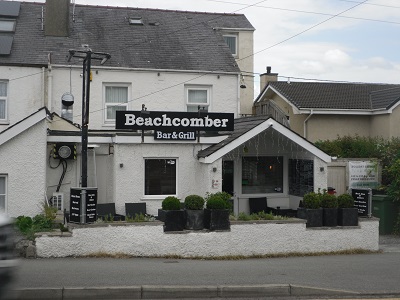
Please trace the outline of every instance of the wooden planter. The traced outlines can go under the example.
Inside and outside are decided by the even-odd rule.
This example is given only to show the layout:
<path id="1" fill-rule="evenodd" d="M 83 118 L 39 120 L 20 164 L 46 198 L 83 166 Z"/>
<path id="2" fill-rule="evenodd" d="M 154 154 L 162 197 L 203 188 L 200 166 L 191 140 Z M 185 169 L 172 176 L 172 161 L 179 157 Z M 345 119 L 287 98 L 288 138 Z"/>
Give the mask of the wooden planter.
<path id="1" fill-rule="evenodd" d="M 338 217 L 337 222 L 339 226 L 358 226 L 358 208 L 339 208 L 338 211 Z"/>
<path id="2" fill-rule="evenodd" d="M 338 223 L 337 224 L 338 216 L 338 209 L 336 208 L 323 208 L 323 226 L 332 227 L 336 227 Z"/>
<path id="3" fill-rule="evenodd" d="M 184 210 L 165 210 L 164 213 L 164 227 L 163 225 L 164 232 L 177 231 L 183 231 L 185 224 L 185 214 Z"/>
<path id="4" fill-rule="evenodd" d="M 323 209 L 321 208 L 317 208 L 319 209 L 306 209 L 306 213 L 307 219 L 306 227 L 322 227 L 323 225 Z"/>
<path id="5" fill-rule="evenodd" d="M 229 230 L 230 228 L 230 224 L 229 217 L 230 213 L 229 209 L 204 209 L 204 227 L 210 230 L 210 231 L 219 230 Z"/>
<path id="6" fill-rule="evenodd" d="M 203 209 L 199 210 L 190 210 L 186 209 L 185 211 L 186 217 L 186 223 L 185 228 L 189 230 L 200 230 L 204 229 L 204 211 Z"/>

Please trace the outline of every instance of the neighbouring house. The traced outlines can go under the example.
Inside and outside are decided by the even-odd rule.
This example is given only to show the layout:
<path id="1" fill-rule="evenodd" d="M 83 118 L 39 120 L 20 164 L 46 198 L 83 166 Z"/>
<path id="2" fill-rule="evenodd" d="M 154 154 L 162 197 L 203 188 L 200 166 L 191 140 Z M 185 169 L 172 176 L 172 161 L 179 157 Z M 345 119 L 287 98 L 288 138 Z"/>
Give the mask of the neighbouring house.
<path id="1" fill-rule="evenodd" d="M 261 75 L 260 93 L 254 103 L 254 114 L 259 115 L 272 115 L 280 122 L 313 143 L 318 140 L 330 140 L 335 139 L 339 136 L 354 135 L 369 137 L 381 137 L 388 138 L 400 136 L 400 129 L 398 122 L 400 115 L 400 84 L 349 83 L 327 82 L 311 82 L 277 81 L 278 73 L 271 73 L 271 67 L 267 67 L 267 72 Z"/>
<path id="2" fill-rule="evenodd" d="M 304 192 L 325 188 L 327 184 L 326 166 L 331 158 L 270 116 L 242 117 L 251 111 L 253 95 L 251 91 L 252 77 L 242 74 L 241 68 L 252 70 L 252 42 L 254 29 L 244 15 L 80 5 L 72 4 L 67 0 L 48 0 L 45 4 L 10 1 L 0 2 L 0 37 L 0 209 L 13 217 L 20 215 L 33 216 L 41 211 L 41 203 L 47 201 L 60 209 L 70 210 L 72 189 L 80 189 L 83 180 L 88 181 L 85 186 L 97 190 L 97 203 L 114 203 L 117 214 L 125 214 L 125 203 L 146 203 L 147 212 L 156 216 L 162 200 L 171 194 L 181 199 L 190 194 L 203 195 L 225 190 L 234 196 L 235 212 L 248 211 L 250 197 L 268 197 L 268 205 L 296 209 Z"/>

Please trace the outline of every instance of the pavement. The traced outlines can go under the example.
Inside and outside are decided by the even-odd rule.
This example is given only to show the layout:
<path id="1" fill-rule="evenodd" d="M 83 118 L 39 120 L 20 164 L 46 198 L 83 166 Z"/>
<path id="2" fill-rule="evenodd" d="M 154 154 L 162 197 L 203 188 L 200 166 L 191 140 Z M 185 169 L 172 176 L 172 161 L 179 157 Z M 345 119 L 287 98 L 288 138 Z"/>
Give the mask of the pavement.
<path id="1" fill-rule="evenodd" d="M 400 299 L 400 236 L 384 235 L 379 240 L 381 253 L 367 254 L 274 258 L 270 259 L 253 259 L 237 261 L 202 261 L 153 258 L 112 259 L 108 258 L 88 259 L 81 258 L 51 259 L 23 259 L 14 288 L 5 299 L 61 299 L 200 299 L 213 298 L 238 299 Z"/>

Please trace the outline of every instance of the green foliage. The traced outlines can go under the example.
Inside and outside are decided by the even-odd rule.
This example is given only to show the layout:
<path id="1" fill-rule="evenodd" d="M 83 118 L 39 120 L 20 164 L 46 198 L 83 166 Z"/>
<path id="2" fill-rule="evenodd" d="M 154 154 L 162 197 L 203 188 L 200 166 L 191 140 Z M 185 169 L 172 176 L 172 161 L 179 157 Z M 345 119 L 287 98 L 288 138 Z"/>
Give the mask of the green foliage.
<path id="1" fill-rule="evenodd" d="M 321 207 L 321 194 L 313 192 L 312 192 L 305 194 L 303 197 L 303 204 L 305 208 L 310 209 L 316 209 Z"/>
<path id="2" fill-rule="evenodd" d="M 184 203 L 186 209 L 193 210 L 200 210 L 204 208 L 205 201 L 204 198 L 198 195 L 190 195 L 186 197 Z"/>
<path id="3" fill-rule="evenodd" d="M 181 208 L 180 200 L 177 197 L 173 196 L 167 196 L 162 202 L 162 209 L 165 210 L 180 210 Z"/>
<path id="4" fill-rule="evenodd" d="M 243 212 L 239 213 L 239 214 L 237 219 L 241 221 L 263 220 L 281 220 L 288 219 L 287 217 L 279 216 L 274 215 L 271 213 L 260 212 L 249 215 Z"/>
<path id="5" fill-rule="evenodd" d="M 354 201 L 353 197 L 349 194 L 342 194 L 337 197 L 338 205 L 339 208 L 350 208 L 354 207 Z"/>
<path id="6" fill-rule="evenodd" d="M 336 196 L 332 194 L 327 193 L 323 193 L 320 198 L 320 206 L 323 208 L 337 208 L 338 206 L 338 201 Z"/>
<path id="7" fill-rule="evenodd" d="M 147 219 L 146 216 L 142 213 L 138 214 L 134 214 L 136 215 L 132 217 L 132 216 L 127 215 L 125 219 L 126 221 L 126 222 L 130 223 L 139 222 L 144 222 L 148 221 L 148 217 Z"/>
<path id="8" fill-rule="evenodd" d="M 390 184 L 387 187 L 387 193 L 392 200 L 398 202 L 396 201 L 400 201 L 400 158 L 394 161 L 392 165 L 388 166 L 387 171 L 390 176 L 391 180 Z"/>
<path id="9" fill-rule="evenodd" d="M 44 215 L 39 214 L 39 215 L 34 216 L 33 218 L 26 216 L 18 216 L 16 220 L 15 225 L 20 232 L 26 237 L 31 240 L 34 240 L 35 234 L 37 232 L 49 231 L 53 229 L 53 223 L 54 219 L 50 217 L 50 218 Z"/>
<path id="10" fill-rule="evenodd" d="M 339 137 L 335 140 L 318 141 L 314 143 L 316 146 L 330 155 L 345 158 L 364 158 L 377 159 L 382 167 L 382 188 L 383 190 L 391 184 L 396 178 L 396 174 L 400 174 L 398 172 L 394 171 L 392 167 L 396 160 L 400 159 L 400 138 L 392 138 L 388 140 L 378 137 L 370 138 L 372 137 L 361 137 L 357 135 L 353 137 L 347 136 Z M 396 195 L 392 195 L 396 198 Z"/>
<path id="11" fill-rule="evenodd" d="M 207 193 L 205 198 L 206 202 L 206 208 L 211 209 L 231 209 L 231 205 L 232 206 L 230 201 L 232 197 L 229 193 L 223 192 L 218 192 L 216 193 Z"/>

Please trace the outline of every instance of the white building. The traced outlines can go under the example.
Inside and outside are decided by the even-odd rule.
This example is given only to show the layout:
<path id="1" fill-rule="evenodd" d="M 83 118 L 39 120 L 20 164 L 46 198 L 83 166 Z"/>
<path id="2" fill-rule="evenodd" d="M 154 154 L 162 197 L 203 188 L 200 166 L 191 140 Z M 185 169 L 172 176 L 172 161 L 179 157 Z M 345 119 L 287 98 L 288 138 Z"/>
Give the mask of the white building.
<path id="1" fill-rule="evenodd" d="M 41 209 L 40 203 L 58 194 L 65 209 L 69 210 L 71 188 L 80 188 L 82 180 L 82 100 L 90 99 L 89 118 L 87 186 L 98 188 L 98 203 L 115 203 L 117 213 L 125 215 L 125 203 L 146 203 L 148 213 L 156 215 L 162 200 L 169 194 L 182 199 L 190 194 L 204 195 L 208 192 L 227 191 L 234 194 L 236 212 L 248 210 L 248 197 L 267 196 L 270 205 L 297 208 L 302 192 L 326 187 L 326 164 L 331 158 L 269 117 L 239 118 L 243 114 L 250 114 L 254 94 L 248 89 L 240 89 L 241 85 L 253 86 L 252 77 L 242 73 L 240 67 L 252 72 L 253 36 L 254 29 L 244 15 L 168 11 L 164 10 L 73 5 L 67 0 L 51 0 L 47 4 L 0 1 L 0 28 L 6 28 L 0 34 L 0 208 L 11 216 L 38 214 Z M 140 112 L 144 106 L 150 114 L 156 112 L 178 112 L 180 116 L 206 110 L 211 117 L 225 112 L 235 117 L 235 131 L 204 132 L 190 131 L 197 135 L 194 140 L 156 139 L 152 130 L 141 131 L 116 129 L 116 111 L 121 110 Z M 87 77 L 80 56 L 86 57 L 91 52 L 90 94 L 83 95 L 83 83 Z M 54 158 L 54 150 L 63 145 L 73 153 L 66 159 Z M 75 100 L 73 106 L 63 105 L 69 103 L 71 93 Z M 102 59 L 111 56 L 102 66 L 97 58 Z M 293 172 L 299 166 L 305 169 L 299 173 Z"/>

